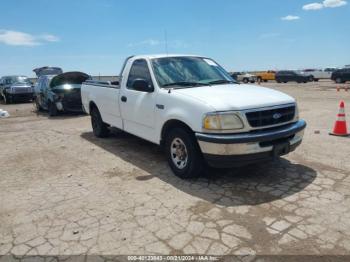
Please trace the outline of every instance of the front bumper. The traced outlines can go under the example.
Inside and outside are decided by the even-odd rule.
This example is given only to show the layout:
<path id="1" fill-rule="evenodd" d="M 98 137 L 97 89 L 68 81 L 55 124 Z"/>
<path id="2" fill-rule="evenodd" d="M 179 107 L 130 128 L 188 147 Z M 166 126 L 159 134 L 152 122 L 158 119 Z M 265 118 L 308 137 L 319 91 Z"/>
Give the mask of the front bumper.
<path id="1" fill-rule="evenodd" d="M 254 131 L 248 133 L 232 134 L 211 134 L 195 133 L 202 152 L 209 165 L 216 167 L 231 167 L 240 166 L 252 163 L 266 160 L 286 154 L 295 150 L 297 146 L 301 143 L 306 125 L 305 120 L 298 120 L 300 121 L 277 128 Z"/>
<path id="2" fill-rule="evenodd" d="M 82 102 L 81 99 L 80 92 L 78 93 L 72 93 L 64 94 L 64 98 L 60 98 L 55 101 L 57 109 L 60 111 L 73 112 L 83 112 Z"/>
<path id="3" fill-rule="evenodd" d="M 8 97 L 12 99 L 19 100 L 29 100 L 33 99 L 34 95 L 34 93 L 7 93 Z"/>

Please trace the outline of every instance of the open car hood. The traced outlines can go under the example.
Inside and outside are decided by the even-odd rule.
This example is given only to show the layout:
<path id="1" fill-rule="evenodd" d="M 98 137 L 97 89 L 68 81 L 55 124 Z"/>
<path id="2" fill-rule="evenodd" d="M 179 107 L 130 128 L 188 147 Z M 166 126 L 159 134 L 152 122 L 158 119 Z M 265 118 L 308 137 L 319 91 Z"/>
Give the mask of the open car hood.
<path id="1" fill-rule="evenodd" d="M 55 75 L 62 74 L 63 72 L 63 70 L 61 68 L 57 67 L 50 67 L 47 66 L 43 67 L 37 68 L 33 70 L 36 74 L 38 78 L 39 77 L 45 75 Z"/>
<path id="2" fill-rule="evenodd" d="M 76 85 L 80 85 L 87 80 L 90 79 L 90 76 L 84 73 L 80 72 L 66 72 L 53 77 L 50 83 L 50 87 L 53 88 L 57 86 L 59 86 L 67 84 Z"/>

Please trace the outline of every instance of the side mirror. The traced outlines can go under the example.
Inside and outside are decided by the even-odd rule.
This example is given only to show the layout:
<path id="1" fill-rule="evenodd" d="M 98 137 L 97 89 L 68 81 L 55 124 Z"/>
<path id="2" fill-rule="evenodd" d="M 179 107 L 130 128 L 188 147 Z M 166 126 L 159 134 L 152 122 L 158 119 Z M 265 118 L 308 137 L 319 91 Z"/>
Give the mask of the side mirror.
<path id="1" fill-rule="evenodd" d="M 146 92 L 150 93 L 154 91 L 154 87 L 146 80 L 144 79 L 135 79 L 132 84 L 132 88 L 137 91 Z"/>

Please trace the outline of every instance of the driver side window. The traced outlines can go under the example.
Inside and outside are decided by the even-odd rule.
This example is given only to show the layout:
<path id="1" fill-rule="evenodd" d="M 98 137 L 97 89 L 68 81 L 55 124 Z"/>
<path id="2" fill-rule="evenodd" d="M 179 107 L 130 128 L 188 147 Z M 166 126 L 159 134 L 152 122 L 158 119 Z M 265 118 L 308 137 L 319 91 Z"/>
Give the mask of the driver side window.
<path id="1" fill-rule="evenodd" d="M 148 81 L 149 85 L 153 86 L 153 85 L 147 62 L 143 59 L 139 59 L 134 61 L 130 69 L 130 70 L 127 83 L 127 88 L 129 89 L 133 89 L 132 85 L 135 79 L 143 79 L 147 81 Z"/>

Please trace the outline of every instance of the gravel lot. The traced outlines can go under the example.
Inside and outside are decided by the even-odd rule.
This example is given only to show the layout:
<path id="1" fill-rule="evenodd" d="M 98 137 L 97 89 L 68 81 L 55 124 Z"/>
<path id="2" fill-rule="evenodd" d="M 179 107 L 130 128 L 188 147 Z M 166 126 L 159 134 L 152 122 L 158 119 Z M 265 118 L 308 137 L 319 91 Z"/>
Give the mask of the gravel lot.
<path id="1" fill-rule="evenodd" d="M 301 116 L 308 124 L 303 143 L 295 152 L 275 162 L 231 170 L 212 170 L 209 176 L 193 180 L 180 180 L 172 174 L 160 149 L 156 146 L 133 136 L 122 133 L 116 133 L 108 139 L 97 139 L 92 135 L 89 116 L 71 115 L 48 118 L 46 114 L 37 114 L 32 104 L 0 105 L 2 109 L 10 111 L 11 117 L 0 121 L 0 255 L 62 255 L 85 254 L 111 255 L 126 254 L 262 254 L 308 254 L 341 255 L 350 254 L 350 138 L 329 136 L 335 120 L 340 98 L 345 100 L 350 121 L 350 92 L 335 92 L 336 85 L 330 82 L 302 84 L 287 84 L 263 83 L 264 86 L 272 87 L 290 94 L 298 99 Z"/>

